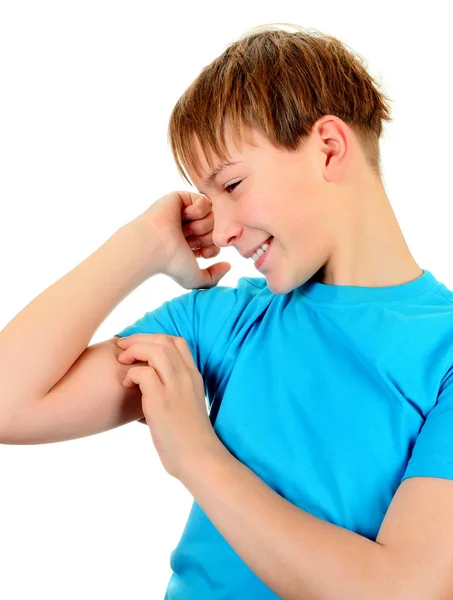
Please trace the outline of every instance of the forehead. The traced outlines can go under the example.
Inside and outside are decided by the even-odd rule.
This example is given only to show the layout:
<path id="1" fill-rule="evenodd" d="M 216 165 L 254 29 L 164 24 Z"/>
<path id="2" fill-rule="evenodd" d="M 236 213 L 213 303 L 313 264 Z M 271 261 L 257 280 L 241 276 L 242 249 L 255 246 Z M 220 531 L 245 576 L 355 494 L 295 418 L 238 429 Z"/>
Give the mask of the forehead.
<path id="1" fill-rule="evenodd" d="M 225 133 L 225 142 L 227 150 L 227 156 L 224 161 L 211 150 L 212 169 L 209 165 L 205 157 L 198 139 L 195 132 L 192 137 L 193 149 L 199 162 L 201 170 L 200 177 L 193 171 L 191 175 L 192 180 L 199 189 L 206 189 L 212 186 L 216 176 L 227 167 L 244 162 L 246 155 L 250 149 L 254 149 L 265 145 L 265 138 L 256 130 L 248 127 L 244 133 L 245 139 L 239 143 L 239 147 L 235 149 L 231 136 L 227 129 Z"/>

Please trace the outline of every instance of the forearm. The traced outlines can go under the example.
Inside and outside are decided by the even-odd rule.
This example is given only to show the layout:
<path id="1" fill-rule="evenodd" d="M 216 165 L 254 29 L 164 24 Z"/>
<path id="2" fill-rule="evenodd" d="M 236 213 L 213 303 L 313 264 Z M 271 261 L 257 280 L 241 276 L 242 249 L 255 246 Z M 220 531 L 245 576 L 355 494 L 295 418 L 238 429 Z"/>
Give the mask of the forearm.
<path id="1" fill-rule="evenodd" d="M 43 398 L 52 387 L 64 376 L 88 345 L 98 327 L 118 304 L 139 285 L 154 273 L 152 263 L 152 240 L 146 239 L 145 232 L 132 221 L 119 229 L 99 248 L 86 259 L 44 291 L 19 312 L 0 333 L 0 415 L 7 414 L 9 408 L 20 402 L 27 402 L 32 398 Z"/>
<path id="2" fill-rule="evenodd" d="M 278 494 L 225 449 L 198 461 L 182 481 L 220 533 L 256 575 L 283 600 L 392 600 L 396 598 L 409 598 L 401 590 L 396 566 L 392 564 L 387 548 L 367 538 L 318 518 L 292 504 Z"/>

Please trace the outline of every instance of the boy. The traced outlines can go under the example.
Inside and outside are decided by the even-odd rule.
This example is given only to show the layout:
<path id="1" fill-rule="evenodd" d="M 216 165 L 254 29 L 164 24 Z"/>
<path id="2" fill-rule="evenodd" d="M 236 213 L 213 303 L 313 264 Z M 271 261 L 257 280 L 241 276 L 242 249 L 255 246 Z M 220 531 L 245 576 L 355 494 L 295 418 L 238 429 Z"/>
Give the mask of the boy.
<path id="1" fill-rule="evenodd" d="M 232 245 L 245 257 L 251 256 L 263 277 L 239 279 L 237 288 L 215 286 L 225 270 L 218 267 L 211 290 L 195 289 L 168 302 L 118 333 L 118 337 L 161 333 L 186 339 L 210 404 L 209 420 L 228 455 L 195 463 L 189 489 L 195 498 L 185 530 L 171 557 L 172 574 L 165 600 L 219 598 L 430 599 L 449 598 L 453 587 L 453 525 L 452 366 L 453 293 L 413 260 L 385 193 L 379 166 L 379 142 L 383 121 L 391 121 L 385 98 L 357 59 L 336 38 L 268 29 L 251 33 L 232 45 L 199 75 L 176 105 L 169 123 L 170 142 L 179 171 L 185 166 L 197 188 L 212 203 L 213 229 L 186 225 L 200 249 Z M 32 340 L 62 368 L 85 348 L 93 329 L 118 302 L 144 279 L 145 267 L 133 269 L 134 261 L 112 243 L 90 260 L 91 272 L 99 275 L 104 264 L 116 265 L 114 299 L 93 278 L 85 284 L 99 295 L 96 315 L 91 313 L 80 334 L 73 325 L 83 312 L 81 304 L 65 310 L 65 330 L 57 336 L 55 315 L 47 324 L 44 338 Z M 14 398 L 41 397 L 41 432 L 45 427 L 46 397 L 51 423 L 49 383 L 56 374 L 31 374 L 14 390 L 12 358 L 3 378 Z M 70 397 L 86 389 L 86 379 L 96 357 L 82 354 L 85 366 L 62 377 L 60 392 L 53 397 L 53 411 L 70 411 Z M 30 322 L 13 320 L 0 337 L 3 361 L 8 346 L 19 361 L 18 347 L 29 333 Z M 62 417 L 58 432 L 68 438 L 89 434 L 87 412 L 77 425 Z M 119 425 L 104 401 L 92 406 L 93 433 L 102 429 L 93 412 L 103 410 L 103 429 Z M 13 443 L 14 421 L 23 423 L 32 410 L 15 412 L 11 401 L 3 437 Z M 176 252 L 167 252 L 170 275 L 190 279 Z M 122 423 L 141 417 L 136 394 Z M 112 358 L 117 349 L 108 341 L 110 381 L 128 371 L 114 371 Z M 169 230 L 157 226 L 157 212 L 153 232 L 163 245 Z M 121 238 L 135 249 L 133 237 L 124 230 Z M 212 166 L 227 160 L 235 164 L 213 171 Z M 111 384 L 116 403 L 120 392 Z M 206 209 L 197 217 L 209 218 Z M 71 338 L 70 349 L 61 345 Z"/>
<path id="2" fill-rule="evenodd" d="M 245 521 L 252 530 L 253 510 L 227 525 L 219 514 L 214 530 L 207 509 L 216 514 L 214 506 L 195 501 L 182 541 L 171 557 L 174 573 L 168 591 L 187 590 L 187 597 L 241 597 L 273 598 L 247 567 L 283 597 L 357 598 L 432 597 L 453 587 L 453 580 L 440 574 L 452 571 L 453 547 L 443 540 L 444 553 L 425 546 L 425 539 L 438 537 L 451 515 L 445 512 L 425 528 L 413 532 L 413 521 L 427 514 L 420 498 L 448 500 L 453 496 L 452 449 L 448 449 L 446 416 L 453 403 L 446 386 L 452 357 L 444 338 L 451 332 L 451 292 L 417 265 L 408 248 L 387 197 L 380 175 L 378 142 L 382 121 L 390 121 L 388 106 L 365 70 L 334 39 L 278 31 L 248 35 L 208 66 L 177 103 L 170 120 L 169 132 L 176 164 L 183 163 L 200 192 L 209 197 L 215 217 L 213 240 L 218 247 L 232 245 L 246 257 L 272 236 L 271 243 L 256 265 L 266 278 L 241 278 L 236 289 L 218 288 L 184 296 L 150 314 L 118 335 L 164 331 L 191 340 L 211 403 L 211 421 L 224 446 L 273 490 L 309 514 L 359 534 L 373 543 L 309 520 L 300 526 L 299 551 L 283 569 L 284 552 L 271 518 L 260 526 L 269 543 L 259 545 L 259 524 L 246 540 Z M 407 478 L 384 528 L 379 529 L 400 483 Z M 217 175 L 215 183 L 208 175 L 215 163 L 234 162 Z M 386 543 L 395 550 L 383 567 L 379 552 Z M 246 144 L 241 146 L 240 127 L 248 114 Z M 233 549 L 221 537 L 237 540 L 242 526 L 243 538 Z M 214 151 L 209 162 L 201 150 Z M 292 597 L 291 573 L 296 590 Z M 221 144 L 225 122 L 225 145 Z"/>

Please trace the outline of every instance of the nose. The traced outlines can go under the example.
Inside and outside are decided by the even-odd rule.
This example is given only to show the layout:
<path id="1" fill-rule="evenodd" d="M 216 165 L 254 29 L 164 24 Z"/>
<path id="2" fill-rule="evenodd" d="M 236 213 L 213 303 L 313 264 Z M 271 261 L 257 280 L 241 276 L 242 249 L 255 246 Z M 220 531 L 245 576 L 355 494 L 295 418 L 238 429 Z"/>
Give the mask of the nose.
<path id="1" fill-rule="evenodd" d="M 237 223 L 230 223 L 224 224 L 218 221 L 218 218 L 215 218 L 214 225 L 212 235 L 213 242 L 218 248 L 233 246 L 235 242 L 241 234 L 242 230 L 242 226 Z"/>

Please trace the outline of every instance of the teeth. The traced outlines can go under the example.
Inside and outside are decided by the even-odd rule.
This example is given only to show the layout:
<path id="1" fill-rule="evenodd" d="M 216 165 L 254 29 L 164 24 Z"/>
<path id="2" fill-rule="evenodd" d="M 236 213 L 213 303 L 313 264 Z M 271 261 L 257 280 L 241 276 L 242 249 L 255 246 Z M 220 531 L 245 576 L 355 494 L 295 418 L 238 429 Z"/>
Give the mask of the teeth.
<path id="1" fill-rule="evenodd" d="M 264 253 L 268 248 L 270 244 L 266 243 L 264 243 L 251 257 L 254 262 L 256 262 Z"/>

